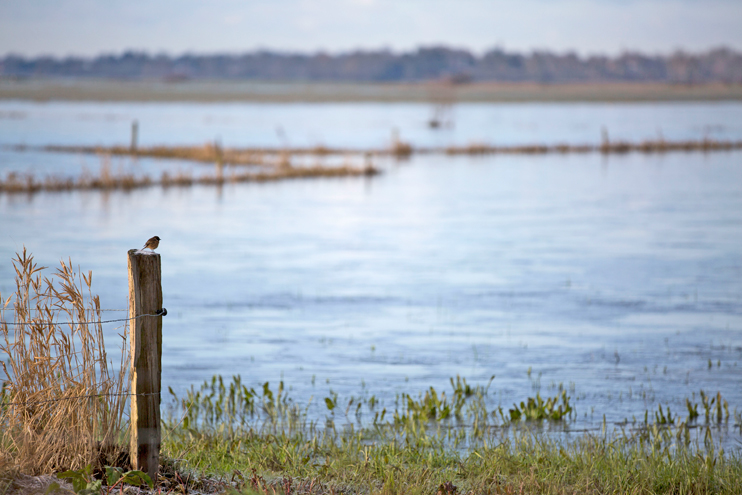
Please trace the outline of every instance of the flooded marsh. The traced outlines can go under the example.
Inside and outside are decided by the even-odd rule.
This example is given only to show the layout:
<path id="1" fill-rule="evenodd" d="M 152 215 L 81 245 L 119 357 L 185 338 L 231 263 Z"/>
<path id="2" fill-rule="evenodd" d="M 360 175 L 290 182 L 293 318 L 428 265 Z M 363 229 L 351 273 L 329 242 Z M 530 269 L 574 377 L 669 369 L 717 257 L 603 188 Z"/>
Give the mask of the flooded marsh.
<path id="1" fill-rule="evenodd" d="M 334 416 L 324 399 L 336 400 L 335 421 L 353 423 L 353 410 L 343 415 L 351 398 L 363 402 L 364 423 L 382 410 L 403 412 L 400 397 L 424 398 L 426 391 L 450 391 L 450 378 L 462 376 L 473 386 L 489 387 L 485 402 L 488 414 L 503 409 L 498 425 L 515 409 L 526 415 L 548 410 L 527 399 L 569 396 L 571 429 L 600 432 L 604 421 L 615 426 L 672 414 L 686 420 L 695 404 L 703 422 L 704 402 L 720 393 L 730 413 L 714 430 L 726 450 L 739 448 L 738 415 L 742 407 L 742 173 L 738 149 L 712 153 L 440 154 L 413 154 L 403 161 L 390 156 L 373 161 L 382 173 L 376 176 L 190 187 L 0 195 L 0 291 L 7 294 L 14 278 L 9 260 L 25 246 L 47 267 L 69 258 L 95 274 L 93 288 L 105 309 L 126 309 L 126 252 L 155 234 L 161 237 L 164 303 L 170 313 L 163 321 L 163 384 L 181 396 L 213 375 L 241 375 L 244 384 L 259 391 L 264 383 L 285 382 L 289 396 L 316 422 Z M 742 140 L 742 105 L 734 103 L 642 105 L 520 104 L 459 106 L 453 129 L 431 130 L 426 124 L 430 109 L 426 105 L 330 104 L 127 104 L 3 102 L 0 123 L 2 145 L 125 146 L 132 120 L 139 119 L 142 146 L 174 146 L 219 140 L 226 147 L 311 147 L 374 149 L 388 147 L 395 129 L 401 139 L 417 147 L 452 147 L 484 142 L 499 146 L 600 142 L 602 129 L 607 127 L 611 142 L 640 142 L 661 136 L 668 141 Z M 0 150 L 0 173 L 62 174 L 77 177 L 100 166 L 98 157 L 83 154 L 4 149 Z M 112 167 L 154 177 L 188 171 L 196 178 L 199 166 L 185 161 L 112 157 Z M 104 331 L 113 339 L 122 329 L 110 324 Z"/>

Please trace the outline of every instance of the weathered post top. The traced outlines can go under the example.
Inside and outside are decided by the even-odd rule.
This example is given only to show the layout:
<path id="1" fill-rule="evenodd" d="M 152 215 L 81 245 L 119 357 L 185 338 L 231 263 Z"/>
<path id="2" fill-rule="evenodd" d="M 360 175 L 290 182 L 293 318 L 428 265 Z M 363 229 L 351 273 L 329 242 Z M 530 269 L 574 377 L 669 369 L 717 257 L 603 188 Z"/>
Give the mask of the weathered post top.
<path id="1" fill-rule="evenodd" d="M 162 316 L 144 316 L 145 315 L 159 315 L 162 307 L 161 266 L 161 256 L 156 253 L 133 249 L 128 251 L 129 291 L 130 340 L 131 358 L 131 434 L 130 455 L 133 468 L 146 472 L 155 480 L 159 465 L 159 455 L 161 438 L 160 425 L 161 358 L 162 352 Z"/>

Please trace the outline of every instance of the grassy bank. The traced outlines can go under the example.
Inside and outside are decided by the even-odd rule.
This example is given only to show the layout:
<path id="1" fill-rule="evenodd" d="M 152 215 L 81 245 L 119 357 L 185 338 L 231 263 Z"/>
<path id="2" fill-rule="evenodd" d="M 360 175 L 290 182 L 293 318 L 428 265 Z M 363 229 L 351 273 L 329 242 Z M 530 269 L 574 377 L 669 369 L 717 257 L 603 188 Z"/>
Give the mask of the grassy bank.
<path id="1" fill-rule="evenodd" d="M 229 486 L 239 490 L 272 493 L 271 486 L 290 493 L 550 493 L 620 494 L 633 493 L 679 493 L 696 494 L 719 493 L 736 494 L 742 482 L 742 461 L 738 455 L 723 455 L 713 451 L 702 453 L 692 449 L 650 449 L 632 438 L 584 435 L 568 443 L 549 440 L 542 436 L 521 432 L 499 438 L 470 451 L 460 452 L 447 449 L 433 437 L 396 440 L 377 436 L 368 439 L 368 432 L 318 433 L 311 435 L 258 434 L 250 432 L 239 432 L 233 435 L 195 430 L 171 430 L 164 446 L 169 457 L 179 459 L 178 466 L 193 466 L 198 479 L 219 480 L 224 488 Z M 194 481 L 192 488 L 199 489 L 199 483 Z"/>
<path id="2" fill-rule="evenodd" d="M 446 86 L 439 83 L 342 83 L 231 81 L 186 81 L 182 82 L 105 80 L 101 79 L 0 79 L 0 99 L 90 101 L 175 101 L 208 102 L 410 102 L 431 103 L 445 101 L 458 102 L 600 102 L 683 101 L 711 101 L 742 100 L 742 85 L 714 83 L 708 84 L 624 83 L 579 83 L 557 84 L 519 83 L 477 83 Z"/>

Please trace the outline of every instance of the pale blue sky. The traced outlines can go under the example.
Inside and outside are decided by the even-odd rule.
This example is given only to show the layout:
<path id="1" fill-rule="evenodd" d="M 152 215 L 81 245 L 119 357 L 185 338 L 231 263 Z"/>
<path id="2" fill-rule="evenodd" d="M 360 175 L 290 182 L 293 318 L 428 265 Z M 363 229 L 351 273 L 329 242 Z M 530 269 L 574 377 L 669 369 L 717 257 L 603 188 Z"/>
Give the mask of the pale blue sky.
<path id="1" fill-rule="evenodd" d="M 649 53 L 668 53 L 678 48 L 696 52 L 723 45 L 742 50 L 742 0 L 363 0 L 281 0 L 259 1 L 218 0 L 0 0 L 0 56 L 10 53 L 26 55 L 95 55 L 101 53 L 118 53 L 130 49 L 171 54 L 229 52 L 234 53 L 264 48 L 286 51 L 314 52 L 321 49 L 333 53 L 361 48 L 368 49 L 389 48 L 397 52 L 437 44 L 466 48 L 479 52 L 497 46 L 510 50 L 524 52 L 539 48 L 560 52 L 573 50 L 580 54 L 616 54 L 626 50 L 639 50 Z"/>

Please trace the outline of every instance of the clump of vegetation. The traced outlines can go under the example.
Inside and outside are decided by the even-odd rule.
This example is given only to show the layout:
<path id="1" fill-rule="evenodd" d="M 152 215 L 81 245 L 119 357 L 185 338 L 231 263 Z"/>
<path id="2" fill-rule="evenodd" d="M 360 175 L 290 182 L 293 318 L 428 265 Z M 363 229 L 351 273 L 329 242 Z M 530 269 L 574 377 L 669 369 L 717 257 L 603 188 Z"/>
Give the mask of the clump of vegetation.
<path id="1" fill-rule="evenodd" d="M 413 154 L 414 150 L 411 144 L 403 141 L 395 140 L 392 145 L 390 149 L 390 153 L 395 156 L 401 158 L 408 157 Z M 378 153 L 380 154 L 383 152 L 379 151 Z"/>
<path id="2" fill-rule="evenodd" d="M 125 422 L 124 410 L 128 393 L 128 367 L 124 361 L 128 355 L 125 337 L 122 343 L 121 365 L 111 367 L 104 346 L 99 298 L 91 294 L 92 274 L 77 273 L 70 262 L 62 262 L 55 272 L 49 277 L 25 250 L 13 260 L 16 276 L 16 293 L 5 299 L 0 311 L 0 350 L 4 383 L 0 400 L 0 471 L 14 470 L 28 474 L 52 473 L 62 469 L 76 469 L 91 464 L 98 466 L 117 462 L 123 450 L 119 447 Z"/>
<path id="3" fill-rule="evenodd" d="M 94 475 L 92 465 L 88 465 L 83 468 L 76 470 L 70 470 L 57 474 L 58 479 L 69 480 L 72 485 L 73 493 L 80 495 L 91 495 L 102 494 L 109 495 L 119 488 L 123 494 L 123 487 L 125 484 L 137 486 L 146 485 L 153 489 L 154 484 L 151 478 L 145 473 L 141 471 L 135 470 L 125 472 L 121 468 L 109 466 L 105 466 L 105 475 L 103 479 L 97 479 Z M 46 493 L 61 491 L 61 487 L 59 483 L 54 482 L 46 489 Z M 104 489 L 104 480 L 106 484 L 106 489 Z"/>
<path id="4" fill-rule="evenodd" d="M 5 179 L 0 179 L 0 192 L 13 193 L 32 193 L 42 191 L 96 190 L 130 190 L 136 188 L 147 187 L 153 184 L 153 180 L 147 176 L 136 176 L 132 173 L 121 169 L 112 172 L 109 156 L 103 156 L 101 163 L 99 174 L 95 176 L 86 170 L 77 178 L 49 176 L 39 179 L 32 174 L 21 174 L 14 172 L 8 173 Z"/>
<path id="5" fill-rule="evenodd" d="M 281 381 L 274 393 L 269 382 L 265 382 L 257 391 L 242 384 L 242 378 L 236 374 L 226 386 L 223 377 L 219 375 L 204 383 L 197 389 L 192 385 L 183 398 L 179 398 L 171 388 L 168 389 L 172 399 L 171 411 L 178 410 L 182 412 L 177 422 L 177 426 L 187 429 L 195 427 L 214 429 L 225 429 L 231 432 L 246 428 L 265 429 L 275 432 L 280 430 L 291 432 L 306 426 L 305 417 L 305 410 L 301 410 L 284 392 L 284 385 Z"/>
<path id="6" fill-rule="evenodd" d="M 536 398 L 528 398 L 526 402 L 521 402 L 519 407 L 516 403 L 513 409 L 509 409 L 509 419 L 514 422 L 523 419 L 527 421 L 533 421 L 546 420 L 559 421 L 563 419 L 573 411 L 565 390 L 561 395 L 549 398 L 545 402 L 537 392 Z M 561 405 L 559 403 L 561 398 Z"/>

